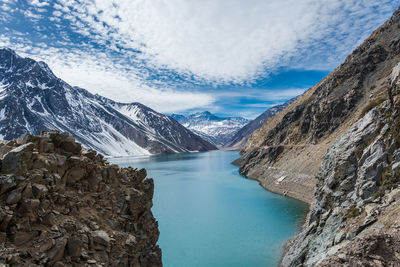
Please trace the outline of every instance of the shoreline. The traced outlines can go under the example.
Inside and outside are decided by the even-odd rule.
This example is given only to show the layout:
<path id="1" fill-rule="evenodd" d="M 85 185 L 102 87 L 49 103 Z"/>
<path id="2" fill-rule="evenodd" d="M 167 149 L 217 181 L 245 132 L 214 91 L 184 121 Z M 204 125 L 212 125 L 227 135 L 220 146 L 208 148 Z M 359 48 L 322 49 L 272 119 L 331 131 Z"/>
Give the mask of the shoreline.
<path id="1" fill-rule="evenodd" d="M 313 193 L 315 186 L 316 178 L 309 175 L 292 173 L 273 168 L 270 167 L 262 172 L 253 172 L 252 175 L 247 175 L 241 174 L 244 178 L 257 181 L 259 185 L 267 191 L 297 200 L 307 205 L 307 211 L 304 215 L 301 225 L 297 233 L 286 240 L 283 246 L 278 266 L 281 266 L 284 256 L 288 250 L 288 246 L 293 242 L 297 235 L 303 231 L 310 213 L 310 209 L 315 197 Z M 242 156 L 231 163 L 232 164 L 240 167 L 243 159 Z M 305 187 L 299 183 L 302 181 L 308 181 L 308 185 Z M 294 188 L 298 189 L 302 188 L 306 190 L 293 190 Z M 279 182 L 280 178 L 283 181 Z M 264 175 L 270 175 L 269 177 Z M 286 178 L 281 178 L 286 176 Z"/>
<path id="2" fill-rule="evenodd" d="M 314 190 L 317 179 L 313 176 L 307 174 L 297 173 L 292 172 L 272 167 L 265 168 L 254 168 L 245 175 L 238 170 L 241 175 L 248 179 L 256 180 L 264 189 L 274 193 L 278 194 L 298 200 L 311 206 L 314 200 Z M 240 167 L 243 160 L 241 157 L 230 163 Z"/>

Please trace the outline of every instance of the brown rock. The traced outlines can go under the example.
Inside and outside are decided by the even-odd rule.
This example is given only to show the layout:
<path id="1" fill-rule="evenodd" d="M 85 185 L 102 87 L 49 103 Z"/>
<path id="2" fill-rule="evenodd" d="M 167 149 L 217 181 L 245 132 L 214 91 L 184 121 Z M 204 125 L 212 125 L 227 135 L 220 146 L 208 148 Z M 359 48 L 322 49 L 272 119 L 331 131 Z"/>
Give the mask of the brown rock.
<path id="1" fill-rule="evenodd" d="M 24 136 L 19 143 L 27 143 L 7 153 L 8 162 L 7 175 L 2 168 L 0 174 L 0 245 L 0 259 L 9 259 L 7 263 L 14 266 L 86 266 L 88 260 L 107 266 L 126 266 L 135 262 L 144 266 L 161 266 L 161 252 L 156 243 L 159 235 L 156 222 L 151 213 L 153 182 L 147 178 L 144 170 L 139 171 L 133 168 L 121 169 L 116 165 L 110 165 L 100 154 L 90 151 L 81 152 L 80 146 L 69 135 L 52 132 L 45 136 L 33 137 Z M 125 207 L 121 213 L 121 199 Z M 8 144 L 18 146 L 15 141 Z M 108 233 L 113 233 L 113 239 Z M 12 157 L 16 162 L 11 162 Z M 140 237 L 137 241 L 135 236 Z"/>
<path id="2" fill-rule="evenodd" d="M 31 183 L 28 183 L 24 190 L 23 189 L 22 196 L 24 198 L 32 198 L 33 194 L 32 193 L 32 188 Z"/>
<path id="3" fill-rule="evenodd" d="M 68 170 L 67 178 L 66 182 L 68 183 L 66 184 L 73 184 L 85 177 L 87 173 L 86 174 L 86 169 L 81 167 L 77 167 L 73 169 L 69 171 Z"/>
<path id="4" fill-rule="evenodd" d="M 9 191 L 15 188 L 17 184 L 15 180 L 15 176 L 11 175 L 1 175 L 0 178 L 0 195 L 1 195 L 8 192 Z"/>
<path id="5" fill-rule="evenodd" d="M 92 237 L 93 241 L 95 244 L 99 244 L 106 247 L 109 245 L 110 239 L 109 235 L 103 230 L 98 230 L 93 232 L 92 233 Z"/>
<path id="6" fill-rule="evenodd" d="M 62 237 L 62 238 L 57 239 L 55 242 L 55 246 L 47 253 L 47 257 L 48 257 L 50 261 L 49 263 L 52 264 L 60 260 L 64 257 L 64 253 L 65 247 L 67 243 L 67 239 L 66 239 Z"/>
<path id="7" fill-rule="evenodd" d="M 8 196 L 6 200 L 6 204 L 11 205 L 16 204 L 20 201 L 22 196 L 21 191 L 22 191 L 21 188 L 20 188 L 13 190 Z"/>
<path id="8" fill-rule="evenodd" d="M 33 143 L 28 143 L 15 148 L 9 152 L 5 155 L 2 161 L 2 172 L 5 173 L 15 173 L 19 174 L 21 173 L 25 173 L 32 163 L 30 161 L 34 145 Z"/>
<path id="9" fill-rule="evenodd" d="M 40 199 L 48 192 L 48 188 L 44 185 L 40 184 L 33 184 L 32 187 L 32 192 L 34 197 Z"/>
<path id="10" fill-rule="evenodd" d="M 26 232 L 18 230 L 15 234 L 13 238 L 13 242 L 16 246 L 20 246 L 25 244 L 33 238 L 33 233 L 31 232 Z"/>
<path id="11" fill-rule="evenodd" d="M 72 257 L 79 257 L 81 254 L 83 243 L 78 237 L 73 236 L 68 239 L 67 247 L 68 255 L 70 255 Z"/>

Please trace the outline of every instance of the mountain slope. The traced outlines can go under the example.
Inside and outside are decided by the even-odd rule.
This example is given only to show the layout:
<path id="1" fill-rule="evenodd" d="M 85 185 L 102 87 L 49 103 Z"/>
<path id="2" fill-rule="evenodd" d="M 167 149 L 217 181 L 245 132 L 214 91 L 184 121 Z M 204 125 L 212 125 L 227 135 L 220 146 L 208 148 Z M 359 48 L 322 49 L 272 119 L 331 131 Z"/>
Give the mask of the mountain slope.
<path id="1" fill-rule="evenodd" d="M 13 139 L 24 133 L 38 134 L 41 130 L 53 130 L 66 131 L 74 135 L 79 142 L 104 154 L 114 156 L 137 155 L 164 153 L 174 153 L 215 149 L 215 147 L 183 127 L 172 118 L 158 113 L 138 103 L 123 104 L 92 94 L 81 88 L 71 86 L 55 76 L 45 63 L 26 58 L 19 57 L 15 52 L 9 49 L 0 49 L 0 139 Z"/>
<path id="2" fill-rule="evenodd" d="M 253 133 L 242 152 L 242 158 L 236 162 L 241 165 L 240 172 L 247 176 L 258 180 L 266 187 L 275 192 L 284 193 L 288 195 L 311 203 L 313 199 L 314 186 L 316 182 L 315 176 L 329 147 L 335 140 L 349 129 L 363 114 L 363 110 L 372 104 L 378 102 L 385 98 L 388 85 L 388 77 L 400 58 L 400 31 L 398 27 L 398 12 L 396 12 L 391 20 L 378 29 L 346 58 L 345 62 L 336 69 L 319 83 L 310 89 L 293 102 L 289 107 L 266 121 L 263 126 Z M 287 176 L 282 183 L 276 183 L 276 180 L 283 176 Z M 299 173 L 302 178 L 297 180 Z"/>
<path id="3" fill-rule="evenodd" d="M 267 119 L 273 116 L 283 110 L 287 107 L 292 103 L 293 103 L 296 98 L 294 98 L 282 104 L 274 106 L 268 109 L 263 113 L 253 120 L 247 124 L 236 133 L 223 147 L 226 148 L 238 150 L 242 148 L 246 143 L 251 134 L 262 126 Z"/>
<path id="4" fill-rule="evenodd" d="M 311 206 L 301 233 L 287 243 L 281 266 L 399 266 L 400 223 L 398 219 L 400 198 L 400 24 L 400 9 L 398 9 L 388 21 L 378 29 L 346 58 L 345 62 L 319 83 L 305 93 L 286 109 L 267 120 L 265 124 L 251 136 L 242 152 L 242 158 L 236 162 L 241 165 L 240 172 L 248 177 L 256 179 L 267 189 L 308 202 Z"/>
<path id="5" fill-rule="evenodd" d="M 239 117 L 219 117 L 207 111 L 203 112 L 190 115 L 186 117 L 181 115 L 173 114 L 171 116 L 184 126 L 199 135 L 204 139 L 217 146 L 222 146 L 231 139 L 233 135 L 249 122 L 249 120 Z"/>

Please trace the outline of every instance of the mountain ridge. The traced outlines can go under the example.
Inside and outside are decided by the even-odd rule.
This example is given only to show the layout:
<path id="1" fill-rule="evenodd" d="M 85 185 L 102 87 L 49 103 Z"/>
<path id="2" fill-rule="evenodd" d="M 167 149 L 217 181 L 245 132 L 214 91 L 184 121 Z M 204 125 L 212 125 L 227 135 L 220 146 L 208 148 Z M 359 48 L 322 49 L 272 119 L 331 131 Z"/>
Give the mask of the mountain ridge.
<path id="1" fill-rule="evenodd" d="M 262 186 L 269 190 L 304 201 L 310 205 L 310 210 L 300 233 L 287 242 L 282 260 L 280 265 L 285 267 L 310 266 L 398 266 L 400 260 L 399 247 L 400 241 L 398 216 L 400 199 L 400 28 L 400 7 L 387 22 L 377 29 L 348 56 L 342 64 L 320 82 L 307 91 L 284 110 L 267 120 L 264 125 L 252 134 L 243 150 L 241 159 L 236 162 L 241 165 L 240 172 L 245 176 L 259 181 Z"/>
<path id="2" fill-rule="evenodd" d="M 109 156 L 146 155 L 146 154 L 175 153 L 211 150 L 216 148 L 182 126 L 173 119 L 157 112 L 139 103 L 119 103 L 101 96 L 92 94 L 80 87 L 73 87 L 56 77 L 45 62 L 37 62 L 32 59 L 19 57 L 12 49 L 0 49 L 0 79 L 1 83 L 0 100 L 0 119 L 2 123 L 0 129 L 0 139 L 13 139 L 24 133 L 38 134 L 43 130 L 53 130 L 66 131 L 76 136 L 77 140 L 87 146 Z"/>
<path id="3" fill-rule="evenodd" d="M 273 116 L 286 108 L 298 98 L 295 97 L 282 104 L 276 105 L 268 109 L 264 112 L 251 121 L 242 128 L 226 143 L 225 142 L 224 148 L 235 150 L 239 150 L 243 148 L 251 134 L 261 127 L 267 119 Z"/>
<path id="4" fill-rule="evenodd" d="M 230 140 L 233 135 L 250 121 L 246 119 L 241 117 L 220 117 L 215 115 L 208 111 L 202 111 L 204 112 L 199 112 L 185 116 L 177 114 L 171 114 L 171 116 L 184 126 L 199 135 L 204 139 L 217 146 L 222 147 L 226 142 Z"/>

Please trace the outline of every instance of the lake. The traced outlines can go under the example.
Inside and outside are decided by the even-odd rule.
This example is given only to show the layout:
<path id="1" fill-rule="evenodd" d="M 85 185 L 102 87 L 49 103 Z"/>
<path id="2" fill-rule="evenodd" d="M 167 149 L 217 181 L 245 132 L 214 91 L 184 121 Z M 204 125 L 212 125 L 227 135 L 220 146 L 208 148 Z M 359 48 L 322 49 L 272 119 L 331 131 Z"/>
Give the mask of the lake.
<path id="1" fill-rule="evenodd" d="M 153 213 L 159 224 L 160 235 L 159 244 L 162 250 L 164 267 L 198 267 L 241 266 L 245 267 L 260 266 L 277 266 L 283 251 L 283 246 L 286 240 L 298 233 L 307 211 L 307 205 L 296 200 L 268 192 L 255 181 L 244 178 L 238 172 L 238 167 L 230 163 L 240 156 L 237 152 L 217 151 L 210 152 L 166 155 L 144 157 L 136 157 L 114 158 L 109 161 L 124 167 L 131 166 L 137 168 L 147 168 L 148 177 L 154 178 L 155 186 Z"/>

